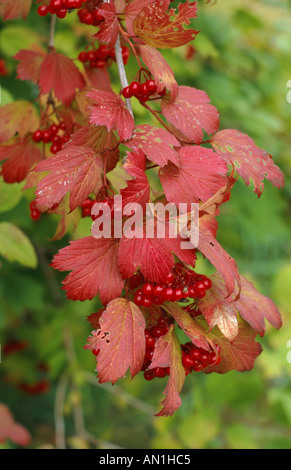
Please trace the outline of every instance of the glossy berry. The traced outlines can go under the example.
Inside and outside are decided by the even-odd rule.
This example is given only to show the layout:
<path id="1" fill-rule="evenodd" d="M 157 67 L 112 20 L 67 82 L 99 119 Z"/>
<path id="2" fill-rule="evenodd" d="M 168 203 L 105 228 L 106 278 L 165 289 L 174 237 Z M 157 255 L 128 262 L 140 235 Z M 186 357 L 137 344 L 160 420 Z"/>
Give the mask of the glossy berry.
<path id="1" fill-rule="evenodd" d="M 125 87 L 122 91 L 122 94 L 124 98 L 131 98 L 133 95 L 130 89 L 130 86 Z"/>
<path id="2" fill-rule="evenodd" d="M 37 10 L 38 15 L 43 17 L 47 15 L 49 13 L 48 9 L 46 5 L 40 5 Z"/>
<path id="3" fill-rule="evenodd" d="M 78 56 L 79 62 L 80 60 L 83 64 L 84 63 L 88 61 L 88 53 L 86 52 L 81 52 Z"/>
<path id="4" fill-rule="evenodd" d="M 131 83 L 129 87 L 130 89 L 131 94 L 135 96 L 139 94 L 140 92 L 140 83 L 139 83 L 135 81 Z"/>
<path id="5" fill-rule="evenodd" d="M 194 360 L 191 356 L 190 354 L 187 354 L 183 355 L 182 359 L 182 363 L 185 368 L 191 368 L 194 364 Z"/>
<path id="6" fill-rule="evenodd" d="M 45 143 L 49 143 L 51 140 L 52 135 L 50 131 L 49 130 L 45 130 L 44 132 L 43 130 L 43 142 Z"/>
<path id="7" fill-rule="evenodd" d="M 166 377 L 167 373 L 167 369 L 165 368 L 159 367 L 154 368 L 153 370 L 155 377 L 162 378 Z"/>
<path id="8" fill-rule="evenodd" d="M 157 88 L 154 80 L 149 80 L 146 82 L 148 94 L 150 94 L 151 95 L 156 93 Z"/>
<path id="9" fill-rule="evenodd" d="M 153 380 L 155 376 L 153 370 L 148 370 L 150 371 L 146 371 L 144 372 L 144 376 L 145 380 L 149 381 Z"/>
<path id="10" fill-rule="evenodd" d="M 154 338 L 158 338 L 164 335 L 166 332 L 165 328 L 160 326 L 153 326 L 151 329 L 151 333 Z"/>
<path id="11" fill-rule="evenodd" d="M 150 297 L 153 295 L 154 286 L 150 283 L 147 283 L 143 285 L 142 290 L 143 294 Z"/>
<path id="12" fill-rule="evenodd" d="M 43 139 L 43 133 L 40 129 L 35 131 L 32 137 L 33 141 L 37 143 L 42 141 Z"/>
<path id="13" fill-rule="evenodd" d="M 41 215 L 41 213 L 38 209 L 34 208 L 36 209 L 32 209 L 31 212 L 30 217 L 31 215 L 31 219 L 35 221 L 40 219 Z"/>
<path id="14" fill-rule="evenodd" d="M 143 296 L 142 302 L 142 306 L 146 308 L 148 308 L 152 306 L 153 302 L 151 298 L 146 296 Z"/>

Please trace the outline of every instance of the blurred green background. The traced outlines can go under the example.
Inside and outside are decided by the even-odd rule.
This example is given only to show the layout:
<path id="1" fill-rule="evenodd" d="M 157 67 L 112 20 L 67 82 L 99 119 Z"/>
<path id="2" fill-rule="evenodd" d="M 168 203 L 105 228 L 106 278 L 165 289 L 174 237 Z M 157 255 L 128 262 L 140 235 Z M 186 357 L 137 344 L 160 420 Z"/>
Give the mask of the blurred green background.
<path id="1" fill-rule="evenodd" d="M 264 349 L 252 372 L 242 374 L 234 372 L 221 376 L 197 374 L 188 375 L 182 394 L 183 405 L 172 418 L 154 418 L 166 381 L 162 379 L 147 383 L 140 374 L 131 382 L 128 377 L 114 386 L 99 386 L 94 373 L 95 361 L 90 352 L 82 350 L 91 329 L 85 317 L 99 308 L 96 302 L 67 302 L 59 286 L 63 276 L 51 271 L 48 264 L 56 250 L 69 243 L 70 235 L 58 242 L 51 242 L 57 223 L 55 216 L 45 216 L 35 223 L 29 219 L 29 204 L 33 197 L 33 191 L 22 192 L 22 185 L 7 186 L 0 181 L 0 223 L 5 221 L 17 225 L 33 243 L 38 259 L 37 267 L 26 267 L 36 263 L 29 251 L 23 265 L 1 258 L 0 309 L 0 342 L 2 346 L 2 362 L 0 366 L 0 401 L 9 405 L 17 420 L 25 425 L 32 434 L 31 447 L 46 447 L 63 444 L 65 426 L 66 446 L 73 447 L 192 449 L 205 448 L 291 448 L 291 363 L 287 363 L 288 343 L 291 338 L 291 264 L 290 257 L 291 167 L 290 163 L 291 131 L 291 103 L 287 103 L 288 83 L 291 78 L 291 2 L 286 0 L 262 1 L 219 0 L 208 3 L 198 0 L 199 15 L 192 25 L 201 31 L 191 47 L 187 46 L 172 50 L 164 50 L 163 54 L 175 72 L 178 83 L 205 90 L 221 114 L 221 128 L 235 128 L 247 133 L 263 148 L 269 152 L 287 176 L 284 191 L 275 190 L 267 181 L 260 199 L 239 180 L 232 192 L 231 200 L 223 206 L 219 220 L 219 241 L 236 260 L 241 272 L 252 280 L 262 293 L 270 297 L 279 307 L 285 323 L 279 332 L 268 327 L 266 335 L 261 341 Z M 34 10 L 26 21 L 8 22 L 0 26 L 0 56 L 6 60 L 10 75 L 2 78 L 2 105 L 17 99 L 34 99 L 37 95 L 37 89 L 27 82 L 21 82 L 15 79 L 16 62 L 11 58 L 18 50 L 46 40 L 49 28 L 48 18 L 40 19 Z M 76 14 L 57 24 L 56 49 L 75 59 L 85 44 L 84 27 L 77 23 Z M 49 391 L 36 395 L 24 393 L 18 388 L 19 381 L 30 385 L 40 380 L 49 381 Z M 25 341 L 27 347 L 22 352 L 4 355 L 2 345 L 10 341 Z M 135 102 L 134 110 L 138 123 L 156 124 L 143 108 Z M 89 234 L 89 222 L 83 219 L 74 237 Z M 137 63 L 131 58 L 127 67 L 129 79 L 134 79 Z M 211 268 L 201 259 L 197 270 L 210 274 Z M 109 72 L 118 91 L 117 72 L 114 64 Z"/>

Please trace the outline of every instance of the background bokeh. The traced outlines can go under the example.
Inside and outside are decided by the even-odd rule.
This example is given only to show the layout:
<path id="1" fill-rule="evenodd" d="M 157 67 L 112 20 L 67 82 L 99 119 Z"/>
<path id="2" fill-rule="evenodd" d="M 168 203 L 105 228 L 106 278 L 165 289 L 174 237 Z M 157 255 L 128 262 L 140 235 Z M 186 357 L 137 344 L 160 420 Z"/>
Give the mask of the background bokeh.
<path id="1" fill-rule="evenodd" d="M 269 152 L 286 175 L 286 186 L 282 192 L 266 182 L 263 196 L 258 200 L 251 188 L 239 181 L 232 192 L 231 200 L 223 206 L 219 220 L 219 241 L 236 260 L 242 273 L 251 279 L 261 292 L 270 297 L 279 307 L 285 323 L 279 332 L 268 326 L 266 336 L 261 340 L 264 350 L 251 372 L 242 374 L 233 372 L 223 375 L 192 374 L 188 376 L 182 393 L 183 405 L 172 418 L 155 418 L 165 385 L 165 379 L 146 383 L 141 374 L 132 381 L 127 377 L 114 387 L 98 385 L 94 372 L 95 360 L 91 353 L 82 349 L 91 330 L 85 317 L 98 309 L 98 302 L 67 302 L 59 286 L 63 277 L 47 266 L 54 253 L 71 239 L 71 235 L 58 242 L 51 242 L 57 223 L 55 216 L 47 216 L 34 223 L 29 216 L 29 204 L 33 197 L 33 191 L 22 192 L 22 185 L 7 186 L 0 180 L 0 222 L 10 222 L 18 226 L 32 241 L 38 257 L 37 267 L 31 268 L 1 258 L 0 278 L 0 342 L 2 346 L 2 362 L 0 366 L 0 401 L 8 404 L 18 421 L 24 424 L 32 434 L 31 447 L 45 447 L 63 444 L 64 429 L 68 447 L 104 447 L 182 449 L 213 448 L 291 448 L 291 363 L 287 362 L 288 342 L 291 338 L 291 263 L 290 259 L 291 165 L 291 105 L 287 101 L 287 83 L 291 78 L 291 2 L 286 0 L 255 0 L 248 2 L 237 0 L 219 0 L 210 2 L 198 1 L 199 17 L 192 23 L 200 32 L 192 46 L 162 51 L 175 72 L 178 83 L 205 90 L 221 113 L 221 128 L 235 128 L 247 133 L 263 148 Z M 37 89 L 27 82 L 21 82 L 15 79 L 16 62 L 11 58 L 21 49 L 46 41 L 49 28 L 48 19 L 39 18 L 34 10 L 27 20 L 0 24 L 0 56 L 6 60 L 10 75 L 1 78 L 1 105 L 17 99 L 34 99 L 37 95 Z M 87 40 L 83 33 L 89 29 L 77 22 L 74 13 L 64 21 L 57 22 L 56 49 L 75 59 Z M 32 384 L 44 379 L 49 387 L 46 393 L 31 395 L 20 389 L 19 383 Z M 138 123 L 156 124 L 135 99 L 134 110 Z M 11 354 L 3 354 L 3 345 L 12 341 L 24 342 L 27 349 Z M 74 238 L 89 234 L 89 221 L 83 219 Z M 129 79 L 134 79 L 137 64 L 132 57 L 127 67 Z M 206 261 L 199 260 L 199 270 L 209 274 L 213 271 Z M 112 66 L 109 72 L 118 92 L 117 70 Z M 10 442 L 3 447 L 14 447 Z"/>

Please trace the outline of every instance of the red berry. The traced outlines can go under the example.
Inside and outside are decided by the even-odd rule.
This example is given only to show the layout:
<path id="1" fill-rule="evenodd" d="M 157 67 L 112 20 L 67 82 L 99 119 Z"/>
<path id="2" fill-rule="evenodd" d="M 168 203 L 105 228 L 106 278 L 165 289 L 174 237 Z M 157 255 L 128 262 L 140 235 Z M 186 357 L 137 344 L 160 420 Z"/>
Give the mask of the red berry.
<path id="1" fill-rule="evenodd" d="M 106 65 L 106 60 L 102 59 L 97 59 L 95 62 L 95 67 L 100 69 L 105 67 Z"/>
<path id="2" fill-rule="evenodd" d="M 38 220 L 41 216 L 41 212 L 37 209 L 36 208 L 32 210 L 31 211 L 31 219 L 34 220 Z"/>
<path id="3" fill-rule="evenodd" d="M 153 326 L 151 329 L 151 333 L 154 338 L 158 338 L 162 336 L 166 333 L 165 328 L 164 328 L 160 326 Z"/>
<path id="4" fill-rule="evenodd" d="M 201 363 L 197 361 L 196 363 L 196 360 L 193 366 L 193 369 L 197 372 L 201 371 L 204 367 Z"/>
<path id="5" fill-rule="evenodd" d="M 164 296 L 165 300 L 171 301 L 173 299 L 174 295 L 174 289 L 170 288 L 172 287 L 168 287 L 164 289 Z"/>
<path id="6" fill-rule="evenodd" d="M 60 10 L 63 6 L 63 0 L 51 0 L 50 5 L 49 5 L 51 9 L 56 10 Z"/>
<path id="7" fill-rule="evenodd" d="M 142 306 L 146 308 L 148 308 L 152 306 L 153 302 L 151 298 L 146 296 L 144 296 L 142 300 Z"/>
<path id="8" fill-rule="evenodd" d="M 76 5 L 76 1 L 74 0 L 64 0 L 64 4 L 67 9 L 72 9 L 77 7 Z"/>
<path id="9" fill-rule="evenodd" d="M 62 19 L 66 17 L 67 12 L 66 8 L 62 8 L 58 10 L 56 14 L 58 18 Z"/>
<path id="10" fill-rule="evenodd" d="M 153 370 L 155 377 L 162 378 L 166 377 L 167 373 L 167 369 L 165 368 L 159 367 L 154 368 Z"/>
<path id="11" fill-rule="evenodd" d="M 94 13 L 94 25 L 97 26 L 105 20 L 104 16 L 98 13 L 98 10 L 95 10 Z"/>
<path id="12" fill-rule="evenodd" d="M 35 131 L 32 137 L 33 141 L 37 143 L 41 141 L 42 141 L 43 137 L 43 133 L 40 129 Z"/>
<path id="13" fill-rule="evenodd" d="M 149 96 L 147 95 L 145 96 L 138 96 L 139 101 L 142 103 L 143 103 L 149 100 Z"/>
<path id="14" fill-rule="evenodd" d="M 85 13 L 82 17 L 82 22 L 88 25 L 93 25 L 94 21 L 94 17 L 92 13 L 91 12 L 87 10 L 86 15 Z"/>
<path id="15" fill-rule="evenodd" d="M 83 0 L 75 0 L 75 7 L 76 9 L 81 7 L 83 2 Z"/>
<path id="16" fill-rule="evenodd" d="M 49 127 L 51 128 L 49 129 L 52 134 L 57 134 L 58 130 L 59 132 L 59 126 L 57 124 L 53 124 Z"/>
<path id="17" fill-rule="evenodd" d="M 143 305 L 143 301 L 144 299 L 143 295 L 139 294 L 136 293 L 134 297 L 134 303 L 139 306 Z"/>
<path id="18" fill-rule="evenodd" d="M 60 146 L 60 144 L 61 144 L 63 140 L 61 136 L 57 135 L 53 135 L 51 141 L 52 143 L 57 144 Z"/>
<path id="19" fill-rule="evenodd" d="M 146 371 L 144 372 L 144 376 L 145 380 L 149 381 L 153 380 L 155 376 L 153 370 L 148 370 L 150 371 Z"/>
<path id="20" fill-rule="evenodd" d="M 151 336 L 150 336 L 146 338 L 146 345 L 147 349 L 153 349 L 155 346 L 155 342 L 156 342 L 154 338 Z"/>
<path id="21" fill-rule="evenodd" d="M 78 56 L 79 61 L 81 61 L 83 63 L 87 62 L 88 58 L 88 53 L 84 51 L 85 52 L 81 52 Z"/>
<path id="22" fill-rule="evenodd" d="M 128 281 L 130 289 L 132 289 L 132 290 L 136 288 L 142 283 L 143 279 L 143 277 L 141 273 L 136 273 L 138 274 L 135 274 L 129 278 L 129 281 Z"/>
<path id="23" fill-rule="evenodd" d="M 154 286 L 150 283 L 147 283 L 143 285 L 142 290 L 143 294 L 150 297 L 153 295 Z"/>
<path id="24" fill-rule="evenodd" d="M 189 355 L 191 354 L 186 354 L 182 356 L 182 363 L 185 368 L 191 368 L 194 364 L 194 359 Z"/>
<path id="25" fill-rule="evenodd" d="M 202 281 L 204 285 L 206 290 L 210 289 L 212 287 L 212 283 L 211 279 L 208 278 L 207 277 L 203 278 L 203 281 Z"/>
<path id="26" fill-rule="evenodd" d="M 50 152 L 53 154 L 55 154 L 60 151 L 61 148 L 60 147 L 57 143 L 54 143 L 50 148 Z"/>
<path id="27" fill-rule="evenodd" d="M 173 301 L 178 301 L 182 299 L 183 295 L 183 290 L 180 288 L 175 288 L 174 290 Z"/>
<path id="28" fill-rule="evenodd" d="M 83 218 L 91 216 L 91 208 L 82 208 L 82 216 Z"/>
<path id="29" fill-rule="evenodd" d="M 38 7 L 37 11 L 38 15 L 43 17 L 47 15 L 48 13 L 48 9 L 46 5 L 42 5 Z"/>
<path id="30" fill-rule="evenodd" d="M 59 127 L 61 130 L 65 130 L 66 128 L 66 126 L 64 122 L 62 120 L 59 125 Z"/>
<path id="31" fill-rule="evenodd" d="M 97 49 L 96 53 L 97 57 L 101 59 L 106 59 L 108 56 L 108 50 L 107 45 L 102 45 Z"/>
<path id="32" fill-rule="evenodd" d="M 200 361 L 205 368 L 208 364 L 210 360 L 210 353 L 206 351 L 202 354 Z"/>
<path id="33" fill-rule="evenodd" d="M 89 61 L 95 61 L 97 57 L 96 56 L 96 51 L 94 50 L 90 50 L 89 52 L 88 50 L 87 57 Z"/>
<path id="34" fill-rule="evenodd" d="M 165 95 L 167 91 L 166 86 L 164 89 L 159 92 L 160 97 L 161 96 L 164 96 Z"/>
<path id="35" fill-rule="evenodd" d="M 157 88 L 154 80 L 149 80 L 146 82 L 148 93 L 149 94 L 151 95 L 156 93 Z"/>
<path id="36" fill-rule="evenodd" d="M 43 142 L 45 143 L 49 143 L 51 141 L 52 135 L 50 131 L 49 130 L 45 130 L 44 132 L 43 130 Z"/>
<path id="37" fill-rule="evenodd" d="M 163 297 L 164 289 L 165 288 L 161 285 L 159 284 L 155 286 L 154 285 L 153 294 L 154 296 L 159 298 Z"/>
<path id="38" fill-rule="evenodd" d="M 160 316 L 158 319 L 158 325 L 164 328 L 167 328 L 167 324 L 166 320 L 164 316 Z"/>
<path id="39" fill-rule="evenodd" d="M 96 349 L 92 350 L 93 355 L 95 355 L 97 357 L 98 356 L 100 352 L 100 348 L 98 349 Z"/>
<path id="40" fill-rule="evenodd" d="M 195 348 L 190 351 L 190 353 L 191 357 L 195 360 L 197 361 L 201 361 L 202 354 L 200 350 L 197 348 Z"/>
<path id="41" fill-rule="evenodd" d="M 168 285 L 172 284 L 175 278 L 173 274 L 170 272 L 166 277 L 165 281 Z"/>
<path id="42" fill-rule="evenodd" d="M 132 95 L 136 96 L 140 91 L 140 83 L 139 83 L 135 81 L 131 83 L 129 87 L 130 89 L 130 93 L 131 91 Z"/>
<path id="43" fill-rule="evenodd" d="M 141 84 L 140 87 L 140 94 L 143 96 L 147 96 L 149 95 L 146 81 L 145 83 Z"/>
<path id="44" fill-rule="evenodd" d="M 36 207 L 36 201 L 34 200 L 32 201 L 31 201 L 29 206 L 30 210 L 37 208 Z"/>
<path id="45" fill-rule="evenodd" d="M 154 353 L 154 349 L 147 349 L 145 356 L 146 359 L 150 361 L 152 361 L 152 360 Z"/>
<path id="46" fill-rule="evenodd" d="M 129 86 L 125 87 L 122 91 L 122 94 L 124 98 L 131 98 L 133 95 L 130 90 L 130 87 Z"/>

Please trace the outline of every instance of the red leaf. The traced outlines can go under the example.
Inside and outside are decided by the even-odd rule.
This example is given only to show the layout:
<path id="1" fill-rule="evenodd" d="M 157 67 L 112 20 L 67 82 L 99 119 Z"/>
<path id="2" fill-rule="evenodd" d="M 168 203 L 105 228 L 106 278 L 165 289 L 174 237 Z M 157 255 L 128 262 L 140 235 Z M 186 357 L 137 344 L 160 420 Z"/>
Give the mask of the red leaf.
<path id="1" fill-rule="evenodd" d="M 156 0 L 134 0 L 129 4 L 127 4 L 125 12 L 126 25 L 128 34 L 132 36 L 136 35 L 135 34 L 133 24 L 134 20 L 144 7 L 151 3 L 152 3 Z"/>
<path id="2" fill-rule="evenodd" d="M 150 187 L 145 172 L 146 163 L 146 159 L 144 154 L 141 150 L 130 153 L 129 152 L 127 156 L 126 163 L 122 166 L 130 176 L 134 177 L 134 179 L 127 182 L 127 187 L 119 192 L 122 196 L 122 203 L 123 207 L 130 205 L 126 208 L 126 212 L 129 216 L 131 213 L 131 204 L 137 203 L 141 205 L 144 210 L 146 205 L 149 201 L 150 193 Z M 132 206 L 133 211 L 135 206 Z"/>
<path id="3" fill-rule="evenodd" d="M 206 335 L 206 331 L 192 319 L 190 315 L 184 311 L 182 309 L 177 303 L 165 302 L 162 307 L 172 316 L 179 326 L 184 332 L 198 348 L 203 348 L 210 351 L 209 342 Z"/>
<path id="4" fill-rule="evenodd" d="M 157 367 L 170 367 L 170 373 L 167 385 L 163 393 L 166 397 L 162 403 L 163 408 L 156 416 L 172 416 L 176 409 L 178 409 L 181 405 L 180 393 L 182 389 L 185 379 L 185 373 L 181 359 L 182 356 L 180 343 L 172 325 L 167 334 L 158 339 L 155 346 L 155 350 L 150 369 Z"/>
<path id="5" fill-rule="evenodd" d="M 100 90 L 92 90 L 88 95 L 88 97 L 92 98 L 94 102 L 94 106 L 91 111 L 90 122 L 92 124 L 106 126 L 108 130 L 116 129 L 121 140 L 128 140 L 131 136 L 135 125 L 133 118 L 130 113 L 126 108 L 124 103 L 120 97 L 115 94 L 116 93 Z"/>
<path id="6" fill-rule="evenodd" d="M 26 140 L 22 142 L 17 142 L 13 145 L 0 145 L 0 161 L 6 160 L 1 169 L 1 174 L 4 178 L 5 182 L 10 183 L 20 182 L 24 180 L 28 173 L 36 163 L 42 159 L 42 155 L 40 149 L 36 146 L 32 144 L 30 140 Z"/>
<path id="7" fill-rule="evenodd" d="M 181 165 L 180 169 L 170 163 L 160 171 L 160 178 L 167 200 L 176 204 L 183 203 L 194 203 L 200 200 L 206 201 L 211 197 L 222 187 L 226 184 L 225 176 L 228 170 L 226 164 L 219 158 L 215 154 L 212 150 L 201 147 L 188 146 L 180 148 L 179 153 Z"/>
<path id="8" fill-rule="evenodd" d="M 42 94 L 46 94 L 53 90 L 57 99 L 67 105 L 69 105 L 75 97 L 77 89 L 81 90 L 83 87 L 85 82 L 81 74 L 73 61 L 64 55 L 52 51 L 46 56 L 41 66 L 39 84 Z"/>
<path id="9" fill-rule="evenodd" d="M 216 152 L 229 164 L 235 166 L 238 173 L 243 179 L 248 187 L 252 181 L 254 185 L 254 191 L 259 197 L 264 189 L 263 179 L 267 178 L 275 187 L 282 188 L 284 184 L 284 176 L 280 169 L 275 165 L 271 157 L 268 153 L 256 146 L 253 140 L 247 135 L 235 130 L 229 129 L 218 132 L 212 137 L 210 141 Z"/>
<path id="10" fill-rule="evenodd" d="M 17 133 L 22 139 L 26 133 L 35 131 L 39 123 L 39 119 L 37 114 L 36 109 L 31 103 L 26 101 L 21 100 L 11 103 L 5 105 L 0 108 L 0 142 L 4 142 L 7 141 Z"/>
<path id="11" fill-rule="evenodd" d="M 169 95 L 168 95 L 171 101 L 175 99 L 177 95 L 178 91 L 178 86 L 174 74 L 172 70 L 166 61 L 158 50 L 150 46 L 142 45 L 140 49 L 141 56 L 145 64 L 148 68 L 152 74 L 155 80 L 157 87 L 157 92 L 161 91 L 166 87 L 169 91 Z"/>
<path id="12" fill-rule="evenodd" d="M 157 0 L 144 7 L 134 20 L 134 28 L 135 34 L 147 44 L 156 48 L 173 48 L 181 46 L 193 40 L 198 32 L 192 29 L 184 29 L 182 26 L 190 24 L 190 18 L 197 18 L 197 2 L 191 4 L 187 1 L 179 5 L 177 14 L 172 8 L 167 12 L 170 0 Z"/>
<path id="13" fill-rule="evenodd" d="M 208 336 L 215 344 L 219 345 L 221 350 L 220 353 L 221 361 L 219 365 L 208 367 L 202 371 L 206 373 L 216 372 L 222 374 L 234 370 L 242 372 L 251 370 L 253 368 L 255 360 L 262 351 L 261 345 L 255 341 L 256 334 L 249 324 L 239 318 L 238 321 L 239 330 L 238 334 L 233 342 L 231 342 L 220 333 L 218 329 L 215 328 Z"/>
<path id="14" fill-rule="evenodd" d="M 179 166 L 179 157 L 177 152 L 172 147 L 176 146 L 179 147 L 180 145 L 176 138 L 164 129 L 156 128 L 146 125 L 141 125 L 136 127 L 133 137 L 125 144 L 133 150 L 141 149 L 146 154 L 147 158 L 162 167 L 169 161 L 173 162 L 175 165 Z"/>
<path id="15" fill-rule="evenodd" d="M 8 408 L 4 403 L 0 403 L 0 443 L 5 443 L 8 439 L 18 445 L 25 446 L 29 445 L 31 438 L 30 433 L 21 425 L 15 422 L 13 416 Z"/>
<path id="16" fill-rule="evenodd" d="M 109 172 L 114 169 L 119 160 L 119 156 L 120 152 L 118 146 L 118 141 L 115 135 L 111 132 L 108 133 L 106 126 L 98 126 L 92 125 L 90 126 L 83 126 L 76 132 L 71 136 L 70 146 L 83 146 L 91 148 L 97 152 L 98 154 L 102 154 L 102 158 L 105 159 L 106 157 L 106 171 Z"/>
<path id="17" fill-rule="evenodd" d="M 4 18 L 4 20 L 13 20 L 17 18 L 21 17 L 25 19 L 30 11 L 32 2 L 32 0 L 0 0 L 0 16 Z"/>
<path id="18" fill-rule="evenodd" d="M 99 32 L 95 36 L 99 41 L 104 42 L 111 48 L 113 48 L 116 42 L 119 30 L 119 25 L 115 7 L 114 2 L 110 0 L 106 3 L 103 3 L 101 7 L 97 9 L 100 14 L 106 19 L 99 25 Z"/>
<path id="19" fill-rule="evenodd" d="M 194 266 L 196 257 L 194 250 L 185 250 L 180 248 L 180 238 L 154 238 L 146 237 L 146 231 L 143 232 L 143 238 L 129 238 L 125 229 L 125 234 L 121 240 L 118 254 L 119 260 L 119 267 L 123 278 L 130 278 L 139 268 L 146 279 L 153 282 L 165 282 L 166 277 L 169 273 L 174 265 L 174 258 L 172 253 L 176 253 L 180 260 L 185 262 Z M 167 236 L 168 231 L 167 226 L 165 232 Z"/>
<path id="20" fill-rule="evenodd" d="M 123 298 L 119 298 L 111 301 L 102 315 L 100 321 L 100 329 L 94 332 L 92 337 L 88 339 L 90 346 L 86 346 L 87 349 L 100 349 L 97 360 L 97 367 L 99 383 L 110 382 L 115 383 L 119 378 L 123 378 L 129 367 L 132 378 L 139 372 L 143 364 L 145 353 L 145 337 L 144 332 L 146 324 L 143 314 L 135 304 Z"/>
<path id="21" fill-rule="evenodd" d="M 217 270 L 222 276 L 225 282 L 228 294 L 229 295 L 234 291 L 235 287 L 235 280 L 237 283 L 240 287 L 240 278 L 237 266 L 234 259 L 226 252 L 216 240 L 212 234 L 208 227 L 208 219 L 204 219 L 202 216 L 199 220 L 199 243 L 198 248 L 209 261 L 214 265 Z"/>
<path id="22" fill-rule="evenodd" d="M 104 305 L 121 294 L 124 283 L 118 270 L 117 257 L 118 244 L 116 240 L 108 239 L 96 239 L 92 237 L 86 237 L 72 242 L 71 241 L 70 245 L 60 250 L 58 254 L 53 258 L 52 267 L 61 271 L 72 271 L 63 282 L 63 288 L 67 293 L 67 297 L 72 300 L 92 300 L 99 292 L 101 300 Z"/>
<path id="23" fill-rule="evenodd" d="M 195 142 L 196 144 L 200 144 L 203 140 L 203 128 L 208 135 L 217 132 L 219 125 L 219 114 L 216 108 L 210 104 L 210 99 L 204 91 L 185 86 L 180 86 L 178 89 L 178 95 L 174 101 L 168 99 L 168 96 L 162 99 L 161 107 L 163 114 L 169 122 L 171 127 L 177 136 L 182 140 Z"/>
<path id="24" fill-rule="evenodd" d="M 38 83 L 40 76 L 40 71 L 42 63 L 45 57 L 45 53 L 40 49 L 36 50 L 38 51 L 32 50 L 21 50 L 13 57 L 20 62 L 17 67 L 17 78 L 24 80 L 28 80 L 33 82 Z"/>
<path id="25" fill-rule="evenodd" d="M 211 330 L 217 325 L 223 335 L 231 341 L 234 340 L 238 333 L 238 322 L 237 318 L 238 314 L 238 303 L 232 300 L 226 299 L 227 295 L 225 284 L 219 275 L 211 276 L 212 283 L 212 287 L 206 292 L 206 296 L 203 298 L 198 300 L 198 308 L 204 316 Z"/>
<path id="26" fill-rule="evenodd" d="M 255 288 L 252 283 L 248 281 L 245 277 L 241 276 L 241 290 L 240 297 L 236 304 L 241 316 L 262 336 L 265 334 L 265 323 L 264 319 L 267 319 L 274 328 L 279 329 L 282 325 L 282 320 L 279 311 L 273 302 L 268 298 L 259 293 Z"/>
<path id="27" fill-rule="evenodd" d="M 96 68 L 92 68 L 90 65 L 84 67 L 84 73 L 86 81 L 90 87 L 97 88 L 97 89 L 112 92 L 112 89 L 110 83 L 110 77 L 107 68 L 100 69 Z"/>
<path id="28" fill-rule="evenodd" d="M 66 194 L 70 191 L 70 208 L 72 212 L 75 209 L 93 192 L 102 186 L 102 173 L 103 163 L 101 157 L 93 150 L 85 147 L 69 146 L 54 156 L 38 164 L 34 170 L 38 172 L 48 171 L 52 172 L 43 178 L 37 186 L 36 195 L 36 201 L 37 205 L 50 208 L 61 201 Z"/>

